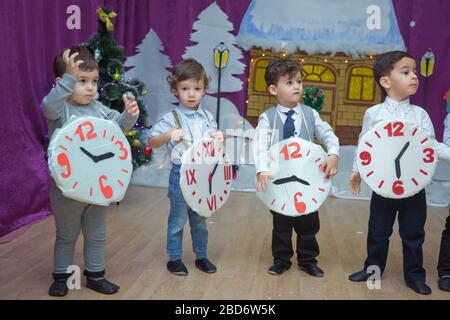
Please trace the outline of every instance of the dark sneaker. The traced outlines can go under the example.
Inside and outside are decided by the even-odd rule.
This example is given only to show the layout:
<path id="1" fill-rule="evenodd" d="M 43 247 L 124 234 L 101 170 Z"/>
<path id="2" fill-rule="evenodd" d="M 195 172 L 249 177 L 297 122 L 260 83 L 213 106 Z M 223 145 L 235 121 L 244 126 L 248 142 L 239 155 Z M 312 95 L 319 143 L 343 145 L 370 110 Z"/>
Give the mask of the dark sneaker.
<path id="1" fill-rule="evenodd" d="M 353 282 L 362 282 L 367 281 L 370 276 L 371 275 L 364 270 L 362 270 L 357 272 L 356 272 L 352 274 L 349 276 L 349 280 Z"/>
<path id="2" fill-rule="evenodd" d="M 51 296 L 59 297 L 66 296 L 68 293 L 67 280 L 70 276 L 71 274 L 62 273 L 58 274 L 59 273 L 53 273 L 54 282 L 52 284 L 49 289 L 48 294 Z"/>
<path id="3" fill-rule="evenodd" d="M 93 290 L 103 294 L 113 294 L 119 291 L 120 287 L 104 278 L 102 278 L 95 280 L 88 277 L 87 278 L 86 283 L 87 287 Z"/>
<path id="4" fill-rule="evenodd" d="M 177 275 L 184 276 L 188 275 L 188 271 L 186 267 L 182 261 L 180 260 L 177 260 L 173 261 L 168 261 L 167 264 L 167 270 L 173 274 Z"/>
<path id="5" fill-rule="evenodd" d="M 450 276 L 441 276 L 438 281 L 438 285 L 439 289 L 443 291 L 447 291 L 450 292 Z"/>
<path id="6" fill-rule="evenodd" d="M 217 270 L 216 266 L 210 262 L 207 258 L 203 258 L 205 259 L 201 259 L 195 260 L 195 266 L 202 271 L 206 273 L 215 273 Z"/>
<path id="7" fill-rule="evenodd" d="M 299 268 L 303 271 L 307 273 L 312 276 L 317 277 L 323 277 L 324 275 L 324 271 L 315 264 L 306 264 L 308 265 L 300 266 L 299 264 Z"/>
<path id="8" fill-rule="evenodd" d="M 432 293 L 432 291 L 430 287 L 423 281 L 418 281 L 414 282 L 408 282 L 406 283 L 408 287 L 409 287 L 417 293 L 424 295 L 428 295 Z"/>
<path id="9" fill-rule="evenodd" d="M 290 268 L 290 265 L 285 264 L 277 262 L 276 262 L 268 269 L 268 273 L 274 275 L 280 275 L 286 271 Z"/>

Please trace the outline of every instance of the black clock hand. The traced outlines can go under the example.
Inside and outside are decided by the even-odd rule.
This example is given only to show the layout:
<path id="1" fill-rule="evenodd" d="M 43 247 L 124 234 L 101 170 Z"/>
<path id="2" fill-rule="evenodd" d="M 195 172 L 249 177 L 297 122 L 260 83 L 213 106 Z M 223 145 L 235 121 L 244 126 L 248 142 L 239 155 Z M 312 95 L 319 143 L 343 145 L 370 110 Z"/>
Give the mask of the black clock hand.
<path id="1" fill-rule="evenodd" d="M 86 148 L 80 147 L 80 150 L 89 157 L 92 161 L 97 162 L 96 160 L 96 156 L 95 156 L 85 149 Z"/>
<path id="2" fill-rule="evenodd" d="M 410 142 L 407 142 L 398 155 L 395 160 L 395 165 L 396 175 L 398 179 L 401 177 L 401 171 L 400 160 L 404 153 L 406 151 L 410 144 Z"/>
<path id="3" fill-rule="evenodd" d="M 106 153 L 95 157 L 97 158 L 95 162 L 97 162 L 111 158 L 115 156 L 115 154 L 111 152 L 107 152 L 109 153 Z"/>
<path id="4" fill-rule="evenodd" d="M 279 185 L 291 182 L 298 182 L 305 185 L 310 185 L 310 183 L 306 181 L 301 179 L 294 175 L 291 176 L 286 178 L 284 178 L 278 179 L 272 182 L 275 183 L 273 184 Z"/>
<path id="5" fill-rule="evenodd" d="M 216 170 L 218 166 L 218 163 L 216 163 L 213 169 L 213 170 L 210 175 L 211 175 L 211 177 L 214 175 Z"/>
<path id="6" fill-rule="evenodd" d="M 212 194 L 212 178 L 215 173 L 216 170 L 218 166 L 218 163 L 216 163 L 212 171 L 209 175 L 208 179 L 209 185 L 209 193 Z"/>

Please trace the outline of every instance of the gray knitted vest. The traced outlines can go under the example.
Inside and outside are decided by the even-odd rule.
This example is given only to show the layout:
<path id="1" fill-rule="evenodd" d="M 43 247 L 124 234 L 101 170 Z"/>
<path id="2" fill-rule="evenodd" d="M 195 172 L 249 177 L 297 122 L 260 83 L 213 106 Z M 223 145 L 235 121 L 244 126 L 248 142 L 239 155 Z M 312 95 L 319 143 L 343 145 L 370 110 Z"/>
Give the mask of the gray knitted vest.
<path id="1" fill-rule="evenodd" d="M 314 142 L 315 122 L 314 114 L 312 109 L 306 105 L 300 104 L 300 110 L 301 110 L 297 116 L 299 117 L 301 125 L 300 132 L 297 132 L 296 136 L 305 140 L 309 141 Z M 279 141 L 283 140 L 283 122 L 280 117 L 277 111 L 277 107 L 273 106 L 266 110 L 265 112 L 268 118 L 271 130 L 275 129 L 278 130 L 279 136 Z M 275 135 L 274 139 L 273 144 L 277 143 Z M 276 123 L 274 128 L 275 116 L 276 118 Z M 303 119 L 302 112 L 304 116 Z"/>

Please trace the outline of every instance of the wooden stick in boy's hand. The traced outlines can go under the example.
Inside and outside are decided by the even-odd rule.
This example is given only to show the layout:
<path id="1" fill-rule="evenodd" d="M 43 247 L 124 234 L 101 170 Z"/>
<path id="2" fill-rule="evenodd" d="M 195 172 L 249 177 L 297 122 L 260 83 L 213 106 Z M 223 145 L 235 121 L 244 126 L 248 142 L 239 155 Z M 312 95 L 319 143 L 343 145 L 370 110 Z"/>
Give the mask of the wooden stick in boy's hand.
<path id="1" fill-rule="evenodd" d="M 77 75 L 79 70 L 79 66 L 85 62 L 83 60 L 79 60 L 75 62 L 75 58 L 80 54 L 78 52 L 73 54 L 69 56 L 70 52 L 70 49 L 68 49 L 64 51 L 63 56 L 63 60 L 65 64 L 65 72 L 70 75 L 76 78 Z"/>
<path id="2" fill-rule="evenodd" d="M 133 117 L 137 117 L 139 114 L 140 113 L 138 105 L 134 95 L 127 93 L 128 94 L 123 94 L 123 100 L 125 105 L 125 109 L 129 115 Z"/>
<path id="3" fill-rule="evenodd" d="M 350 189 L 353 195 L 358 195 L 360 192 L 361 178 L 359 172 L 352 172 L 350 179 Z"/>

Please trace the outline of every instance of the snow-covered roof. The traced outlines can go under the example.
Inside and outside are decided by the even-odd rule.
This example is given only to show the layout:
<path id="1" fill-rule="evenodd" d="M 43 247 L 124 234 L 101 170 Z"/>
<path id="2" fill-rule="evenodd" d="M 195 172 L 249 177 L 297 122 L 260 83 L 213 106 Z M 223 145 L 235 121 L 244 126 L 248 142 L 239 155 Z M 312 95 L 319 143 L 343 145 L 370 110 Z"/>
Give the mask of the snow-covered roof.
<path id="1" fill-rule="evenodd" d="M 248 51 L 252 46 L 279 51 L 294 52 L 298 50 L 303 50 L 310 54 L 314 54 L 330 52 L 333 54 L 340 51 L 355 56 L 380 53 L 393 50 L 404 50 L 405 46 L 397 24 L 395 13 L 391 0 L 276 0 L 252 0 L 241 23 L 240 29 L 237 39 L 239 45 Z"/>

